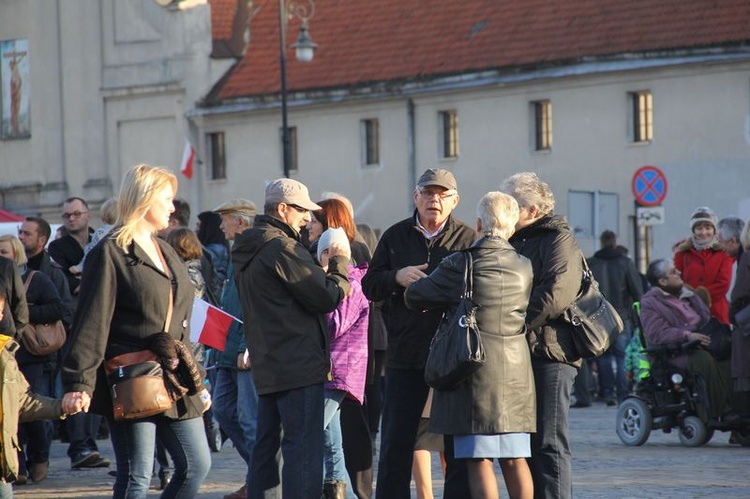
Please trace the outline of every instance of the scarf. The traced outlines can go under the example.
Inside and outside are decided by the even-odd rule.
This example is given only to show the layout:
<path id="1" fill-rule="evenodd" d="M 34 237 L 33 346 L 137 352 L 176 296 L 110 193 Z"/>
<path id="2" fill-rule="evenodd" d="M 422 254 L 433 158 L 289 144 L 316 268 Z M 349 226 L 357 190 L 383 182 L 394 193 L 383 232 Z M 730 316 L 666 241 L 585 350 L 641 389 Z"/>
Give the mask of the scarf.
<path id="1" fill-rule="evenodd" d="M 695 235 L 691 236 L 691 241 L 693 246 L 697 251 L 701 251 L 712 248 L 718 241 L 717 235 L 711 238 L 703 241 L 696 239 Z"/>

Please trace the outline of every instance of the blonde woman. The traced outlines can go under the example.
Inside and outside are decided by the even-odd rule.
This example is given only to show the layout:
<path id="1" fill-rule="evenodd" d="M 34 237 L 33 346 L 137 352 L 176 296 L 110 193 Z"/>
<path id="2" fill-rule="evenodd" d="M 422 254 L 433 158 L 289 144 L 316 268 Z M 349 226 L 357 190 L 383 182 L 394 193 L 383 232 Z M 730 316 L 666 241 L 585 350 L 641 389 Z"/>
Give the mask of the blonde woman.
<path id="1" fill-rule="evenodd" d="M 56 287 L 48 276 L 41 272 L 31 270 L 26 266 L 27 258 L 22 244 L 16 236 L 3 234 L 0 238 L 0 255 L 14 261 L 18 264 L 23 282 L 29 281 L 26 297 L 29 313 L 29 324 L 44 324 L 62 320 L 65 314 L 64 306 Z M 40 482 L 46 478 L 49 465 L 49 453 L 52 440 L 52 421 L 39 420 L 20 424 L 18 433 L 20 448 L 18 452 L 19 466 L 17 484 L 24 484 L 29 478 L 35 482 Z M 14 354 L 20 370 L 26 378 L 33 392 L 39 395 L 50 397 L 54 396 L 51 389 L 53 378 L 52 371 L 44 367 L 55 362 L 57 353 L 41 356 L 32 355 L 24 348 L 23 343 L 19 341 L 20 347 Z"/>
<path id="2" fill-rule="evenodd" d="M 103 368 L 104 361 L 121 354 L 152 348 L 153 339 L 167 337 L 187 343 L 189 336 L 188 326 L 194 293 L 186 268 L 169 245 L 155 237 L 157 231 L 167 228 L 177 188 L 177 178 L 169 171 L 159 167 L 138 165 L 127 171 L 120 190 L 117 221 L 112 231 L 89 254 L 82 276 L 79 304 L 74 322 L 71 351 L 63 363 L 62 374 L 65 391 L 63 406 L 81 401 L 83 409 L 107 416 L 117 464 L 113 498 L 146 497 L 152 475 L 155 439 L 161 440 L 174 460 L 175 472 L 161 496 L 167 498 L 192 498 L 197 496 L 200 485 L 210 469 L 210 455 L 206 438 L 195 438 L 204 434 L 202 415 L 211 402 L 206 390 L 182 397 L 165 413 L 147 418 L 114 422 L 111 398 Z M 171 320 L 166 324 L 169 298 L 174 305 Z M 169 335 L 157 334 L 167 330 Z"/>

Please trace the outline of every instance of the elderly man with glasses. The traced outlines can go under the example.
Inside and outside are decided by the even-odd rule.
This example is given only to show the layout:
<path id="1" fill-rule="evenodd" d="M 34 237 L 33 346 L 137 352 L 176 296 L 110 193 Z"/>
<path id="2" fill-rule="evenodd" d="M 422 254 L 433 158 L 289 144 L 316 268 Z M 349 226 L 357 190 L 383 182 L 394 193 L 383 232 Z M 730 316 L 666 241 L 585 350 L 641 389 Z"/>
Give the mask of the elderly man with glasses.
<path id="1" fill-rule="evenodd" d="M 377 486 L 377 498 L 409 498 L 413 453 L 418 427 L 429 389 L 424 380 L 424 367 L 430 344 L 441 316 L 440 310 L 423 312 L 408 309 L 404 302 L 404 291 L 409 285 L 434 271 L 444 257 L 455 251 L 469 247 L 474 242 L 476 233 L 472 228 L 451 216 L 459 201 L 456 179 L 451 172 L 443 169 L 428 169 L 421 175 L 412 194 L 416 209 L 412 216 L 393 225 L 384 233 L 375 251 L 368 271 L 362 282 L 365 294 L 372 301 L 385 301 L 384 312 L 388 334 L 388 343 L 385 394 Z M 466 465 L 453 459 L 452 440 L 446 436 L 446 458 L 448 464 L 444 497 L 469 497 Z"/>

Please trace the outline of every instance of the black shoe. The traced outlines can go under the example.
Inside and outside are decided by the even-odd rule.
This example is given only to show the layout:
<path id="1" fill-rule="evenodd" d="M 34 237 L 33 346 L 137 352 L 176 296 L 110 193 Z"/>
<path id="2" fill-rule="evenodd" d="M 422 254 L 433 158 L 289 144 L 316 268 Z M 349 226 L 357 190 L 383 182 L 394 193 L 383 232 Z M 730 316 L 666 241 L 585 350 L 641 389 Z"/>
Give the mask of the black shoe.
<path id="1" fill-rule="evenodd" d="M 617 406 L 617 401 L 614 399 L 607 399 L 606 402 L 606 406 L 611 407 Z"/>
<path id="2" fill-rule="evenodd" d="M 569 407 L 574 408 L 583 408 L 590 407 L 592 403 L 588 403 L 576 402 Z"/>
<path id="3" fill-rule="evenodd" d="M 89 466 L 87 467 L 96 468 L 104 468 L 108 467 L 112 464 L 111 463 L 108 459 L 100 457 L 98 460 Z"/>
<path id="4" fill-rule="evenodd" d="M 101 459 L 99 453 L 95 451 L 87 451 L 89 452 L 84 452 L 71 457 L 71 469 L 78 469 L 88 467 L 92 467 L 93 464 L 97 462 Z"/>
<path id="5" fill-rule="evenodd" d="M 116 477 L 117 475 L 117 471 L 115 470 L 110 470 L 109 472 L 108 470 L 108 475 L 112 477 Z"/>

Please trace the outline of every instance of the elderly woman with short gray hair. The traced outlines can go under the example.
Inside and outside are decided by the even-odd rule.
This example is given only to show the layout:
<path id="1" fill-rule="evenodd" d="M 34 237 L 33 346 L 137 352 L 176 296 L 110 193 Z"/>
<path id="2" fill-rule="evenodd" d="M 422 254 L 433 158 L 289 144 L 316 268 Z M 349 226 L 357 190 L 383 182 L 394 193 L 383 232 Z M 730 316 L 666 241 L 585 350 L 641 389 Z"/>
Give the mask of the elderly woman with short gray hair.
<path id="1" fill-rule="evenodd" d="M 464 271 L 468 253 L 473 258 L 473 300 L 480 306 L 477 312 L 477 322 L 486 353 L 486 364 L 452 391 L 434 390 L 430 430 L 436 433 L 454 435 L 455 459 L 466 459 L 472 497 L 498 497 L 497 483 L 493 469 L 493 458 L 499 460 L 510 497 L 530 499 L 533 495 L 533 481 L 525 458 L 531 456 L 530 435 L 536 428 L 536 411 L 531 359 L 525 336 L 526 308 L 531 290 L 532 277 L 531 264 L 525 257 L 519 256 L 506 239 L 513 233 L 519 214 L 518 205 L 512 197 L 499 192 L 490 192 L 480 200 L 477 210 L 477 232 L 479 239 L 468 249 L 446 257 L 432 274 L 411 284 L 404 294 L 408 308 L 419 309 L 451 308 L 457 305 L 464 290 Z"/>

